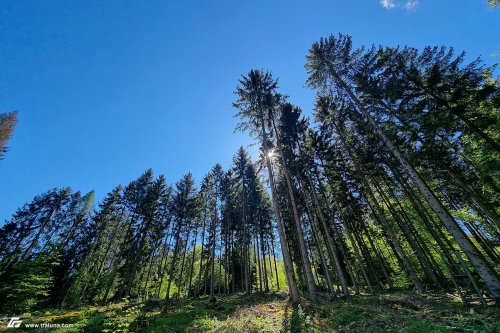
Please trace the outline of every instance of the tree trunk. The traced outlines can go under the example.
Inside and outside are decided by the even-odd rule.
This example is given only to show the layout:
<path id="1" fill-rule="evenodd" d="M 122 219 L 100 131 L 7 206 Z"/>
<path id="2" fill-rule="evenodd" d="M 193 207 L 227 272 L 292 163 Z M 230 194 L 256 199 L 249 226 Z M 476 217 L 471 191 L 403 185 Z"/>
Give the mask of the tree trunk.
<path id="1" fill-rule="evenodd" d="M 211 233 L 212 233 L 211 255 L 210 270 L 211 268 L 210 289 L 210 300 L 214 300 L 215 299 L 214 292 L 214 275 L 215 255 L 216 233 L 216 227 L 218 219 L 217 206 L 216 208 L 217 202 L 217 198 L 215 198 L 214 207 L 214 215 L 212 219 L 212 229 Z"/>
<path id="2" fill-rule="evenodd" d="M 196 242 L 198 235 L 198 225 L 196 225 L 195 228 L 195 235 L 192 242 L 193 252 L 191 263 L 190 274 L 188 286 L 188 296 L 190 295 L 192 286 L 192 279 L 194 271 L 194 266 L 196 255 Z"/>
<path id="3" fill-rule="evenodd" d="M 368 183 L 366 182 L 364 187 L 365 189 L 365 193 L 371 201 L 373 203 L 368 202 L 381 225 L 384 230 L 389 238 L 391 242 L 394 247 L 394 251 L 398 253 L 402 263 L 410 278 L 414 284 L 417 291 L 423 293 L 424 289 L 419 279 L 407 257 L 404 251 L 396 237 L 389 223 L 386 219 L 385 215 L 381 207 L 380 207 L 371 190 Z"/>
<path id="4" fill-rule="evenodd" d="M 181 298 L 180 297 L 180 293 L 182 288 L 183 278 L 184 269 L 185 265 L 185 260 L 187 251 L 188 243 L 189 245 L 190 228 L 188 228 L 183 253 L 182 252 L 181 268 L 178 281 L 180 282 L 177 285 L 177 299 Z"/>
<path id="5" fill-rule="evenodd" d="M 303 232 L 302 230 L 294 192 L 291 179 L 283 152 L 280 145 L 278 145 L 278 151 L 280 156 L 281 162 L 287 186 L 288 193 L 292 208 L 294 222 L 295 228 L 297 232 L 297 238 L 305 276 L 310 300 L 314 302 L 317 300 L 317 295 L 316 288 L 313 276 L 308 253 Z M 279 134 L 273 119 L 272 121 L 273 127 L 276 135 L 278 138 Z"/>
<path id="6" fill-rule="evenodd" d="M 267 169 L 268 171 L 272 199 L 275 216 L 277 223 L 280 242 L 285 269 L 285 273 L 287 278 L 291 301 L 294 303 L 300 303 L 300 298 L 295 278 L 291 259 L 287 243 L 283 222 L 281 215 L 277 196 L 274 181 L 274 176 L 270 159 L 268 155 L 267 138 L 264 125 L 263 110 L 261 110 L 261 122 L 264 145 L 264 151 Z"/>
<path id="7" fill-rule="evenodd" d="M 349 228 L 346 228 L 346 232 L 351 243 L 352 244 L 355 256 L 359 263 L 364 278 L 367 284 L 367 286 L 371 295 L 374 295 L 374 291 L 370 280 L 368 276 L 363 262 L 361 257 L 359 253 L 358 247 L 355 240 L 352 236 L 350 231 Z"/>
<path id="8" fill-rule="evenodd" d="M 267 270 L 266 259 L 265 252 L 264 239 L 264 235 L 262 230 L 262 226 L 261 224 L 260 233 L 260 245 L 263 262 L 264 281 L 264 285 L 265 291 L 267 294 L 269 291 L 269 286 Z"/>
<path id="9" fill-rule="evenodd" d="M 272 234 L 271 233 L 272 237 L 272 248 L 271 246 L 273 257 L 274 267 L 275 271 L 277 287 L 278 291 L 280 290 L 279 278 L 277 266 L 276 257 L 274 247 L 274 235 Z"/>
<path id="10" fill-rule="evenodd" d="M 179 242 L 182 225 L 182 217 L 179 221 L 178 225 L 178 229 L 176 233 L 175 241 L 175 245 L 172 259 L 169 272 L 169 279 L 166 292 L 166 296 L 165 299 L 169 301 L 170 296 L 170 292 L 171 284 L 173 279 L 173 275 L 176 261 L 179 250 Z"/>
<path id="11" fill-rule="evenodd" d="M 199 296 L 199 294 L 201 286 L 201 279 L 203 263 L 204 239 L 205 240 L 206 219 L 206 205 L 204 208 L 204 215 L 202 219 L 202 229 L 201 244 L 200 261 L 198 277 L 197 283 L 197 287 L 195 293 L 195 297 Z"/>
<path id="12" fill-rule="evenodd" d="M 463 251 L 482 278 L 494 299 L 500 299 L 500 280 L 495 271 L 491 269 L 478 250 L 448 211 L 437 198 L 417 172 L 393 144 L 363 105 L 333 68 L 330 68 L 330 72 L 339 85 L 350 97 L 353 102 L 357 105 L 359 110 L 365 117 L 391 153 L 398 161 L 410 177 L 421 194 Z M 500 151 L 500 147 L 483 136 L 483 138 L 491 144 L 496 149 Z M 472 124 L 466 123 L 470 126 Z"/>

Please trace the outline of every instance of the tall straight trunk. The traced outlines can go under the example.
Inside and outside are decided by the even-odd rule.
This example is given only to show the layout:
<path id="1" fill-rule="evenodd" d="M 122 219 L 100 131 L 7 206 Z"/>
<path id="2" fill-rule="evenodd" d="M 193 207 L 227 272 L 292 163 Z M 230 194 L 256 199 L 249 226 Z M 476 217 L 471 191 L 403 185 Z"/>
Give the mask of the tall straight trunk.
<path id="1" fill-rule="evenodd" d="M 323 230 L 323 235 L 326 241 L 328 251 L 331 259 L 332 259 L 342 291 L 343 295 L 347 297 L 349 296 L 349 292 L 347 280 L 344 274 L 341 263 L 328 226 L 326 220 L 326 218 L 321 209 L 314 187 L 313 181 L 310 175 L 308 173 L 307 178 L 308 182 L 311 189 L 311 194 L 315 203 L 316 210 L 318 214 L 319 219 L 321 223 L 320 227 L 320 231 Z M 320 193 L 323 197 L 325 203 L 329 203 L 328 202 L 325 189 L 323 185 L 319 179 L 319 172 L 315 166 L 315 175 L 318 179 L 320 187 Z M 331 211 L 331 216 L 327 216 L 332 221 L 334 217 Z"/>
<path id="2" fill-rule="evenodd" d="M 224 250 L 225 260 L 224 281 L 224 291 L 225 295 L 230 293 L 229 286 L 229 269 L 230 265 L 229 265 L 231 249 L 230 238 L 231 224 L 231 220 L 229 217 L 229 224 L 226 228 L 225 237 L 225 252 Z"/>
<path id="3" fill-rule="evenodd" d="M 335 246 L 328 227 L 325 220 L 320 218 L 323 229 L 323 236 L 325 237 L 330 256 L 332 258 L 334 265 L 336 269 L 337 277 L 339 280 L 343 295 L 347 297 L 349 296 L 349 292 L 347 280 L 345 277 L 340 259 L 337 250 Z"/>
<path id="4" fill-rule="evenodd" d="M 205 268 L 204 277 L 203 279 L 204 289 L 203 295 L 208 295 L 207 289 L 210 285 L 209 281 L 208 283 L 207 283 L 209 272 L 210 274 L 210 266 L 207 268 Z M 210 257 L 208 260 L 208 265 L 210 262 Z"/>
<path id="5" fill-rule="evenodd" d="M 344 135 L 342 130 L 335 121 L 333 123 L 341 139 L 344 149 L 355 165 L 359 164 L 356 158 L 353 154 L 351 148 L 348 143 Z M 356 240 L 352 239 L 352 235 L 348 229 L 348 235 L 351 240 L 351 242 L 356 253 L 355 254 L 359 261 L 362 269 L 362 272 L 364 276 L 371 293 L 373 295 L 373 288 L 371 284 L 367 275 L 357 248 Z M 392 286 L 392 282 L 389 277 L 386 271 L 385 272 L 385 267 L 382 267 L 384 271 L 384 274 L 390 285 Z M 365 258 L 369 258 L 371 263 L 371 258 L 369 255 L 365 255 L 365 251 L 363 251 L 363 243 L 360 242 L 363 255 Z M 373 273 L 374 273 L 372 265 L 369 262 L 369 266 Z M 379 281 L 379 277 L 373 274 L 377 281 Z M 356 239 L 361 238 L 356 235 Z M 359 166 L 361 169 L 363 167 Z"/>
<path id="6" fill-rule="evenodd" d="M 357 296 L 359 293 L 359 287 L 357 282 L 356 277 L 352 268 L 352 265 L 349 257 L 350 255 L 346 246 L 345 245 L 344 241 L 341 236 L 336 225 L 334 223 L 331 228 L 332 230 L 333 228 L 334 238 L 335 240 L 338 245 L 341 254 L 347 271 L 350 277 L 354 287 L 355 293 Z"/>
<path id="7" fill-rule="evenodd" d="M 102 267 L 106 261 L 106 257 L 107 257 L 110 250 L 115 241 L 115 237 L 112 237 L 108 243 L 104 255 L 100 261 L 100 256 L 97 256 L 96 260 L 99 260 L 99 264 L 98 266 L 94 265 L 93 266 L 90 272 L 91 277 L 92 275 L 96 276 L 96 279 L 92 282 L 98 281 L 99 278 L 101 274 Z M 115 225 L 111 234 L 113 236 L 114 236 L 117 231 L 119 226 L 121 225 L 119 220 L 117 221 Z M 81 291 L 81 296 L 85 295 L 85 292 L 90 282 L 91 281 L 87 281 L 83 288 L 82 293 Z M 90 253 L 93 253 L 94 249 L 95 250 L 95 246 L 94 248 Z M 123 217 L 123 211 L 122 214 L 120 218 Z M 97 270 L 93 269 L 97 266 Z M 129 228 L 126 232 L 128 233 Z M 129 227 L 130 229 L 130 224 Z"/>
<path id="8" fill-rule="evenodd" d="M 114 283 L 116 277 L 117 271 L 117 269 L 116 268 L 113 272 L 111 277 L 108 283 L 103 297 L 102 304 L 107 304 L 108 299 L 110 291 Z"/>
<path id="9" fill-rule="evenodd" d="M 500 216 L 495 210 L 490 208 L 478 194 L 463 180 L 462 180 L 460 176 L 450 171 L 449 174 L 454 181 L 463 189 L 467 192 L 468 196 L 467 197 L 480 209 L 477 209 L 487 217 L 488 222 L 493 222 L 491 223 L 498 231 L 500 224 Z"/>
<path id="10" fill-rule="evenodd" d="M 164 274 L 167 266 L 168 258 L 168 253 L 170 249 L 171 243 L 170 244 L 172 235 L 170 232 L 169 234 L 165 240 L 164 247 L 164 252 L 162 257 L 163 257 L 162 261 L 160 261 L 160 266 L 159 283 L 160 281 L 157 291 L 156 296 L 158 299 L 161 292 L 161 288 L 163 284 Z"/>
<path id="11" fill-rule="evenodd" d="M 243 235 L 242 258 L 243 262 L 242 271 L 242 288 L 246 294 L 250 293 L 249 267 L 248 248 L 247 230 L 246 199 L 246 187 L 245 178 L 244 174 L 245 170 L 243 170 L 241 176 L 241 180 L 242 210 Z"/>
<path id="12" fill-rule="evenodd" d="M 468 221 L 464 223 L 468 229 L 477 241 L 480 244 L 484 251 L 487 255 L 492 261 L 493 262 L 500 262 L 500 257 L 494 245 L 487 239 L 482 231 L 472 222 Z"/>
<path id="13" fill-rule="evenodd" d="M 403 266 L 407 272 L 415 287 L 418 292 L 423 292 L 424 289 L 418 277 L 406 255 L 402 247 L 396 237 L 390 225 L 385 216 L 385 214 L 375 198 L 368 183 L 365 181 L 365 193 L 371 201 L 367 201 L 372 208 L 374 214 L 389 238 L 389 239 L 393 246 L 394 250 L 398 254 L 400 259 Z"/>
<path id="14" fill-rule="evenodd" d="M 272 238 L 272 248 L 271 246 L 273 257 L 274 267 L 275 271 L 277 287 L 278 291 L 280 290 L 279 277 L 278 273 L 276 257 L 274 247 L 274 236 L 275 235 L 271 234 Z"/>
<path id="15" fill-rule="evenodd" d="M 482 235 L 484 234 L 473 226 L 474 224 L 468 221 L 463 221 L 463 223 L 466 228 L 471 234 L 481 248 L 484 253 L 492 259 L 492 263 L 496 263 L 497 260 L 492 257 L 493 254 L 488 250 L 488 243 L 491 243 Z M 462 205 L 461 205 L 453 198 L 448 195 L 443 189 L 442 193 L 445 198 L 452 206 L 456 210 L 462 209 Z M 495 233 L 493 236 L 497 236 Z M 493 246 L 495 245 L 490 245 Z"/>
<path id="16" fill-rule="evenodd" d="M 146 269 L 141 271 L 142 270 L 138 270 L 140 271 L 139 279 L 136 284 L 133 284 L 138 287 L 138 291 L 137 296 L 141 296 L 143 294 L 141 294 L 143 290 L 141 286 L 142 286 L 146 273 L 148 270 L 148 264 L 152 258 L 152 253 L 150 256 L 146 256 L 145 260 L 146 262 Z"/>
<path id="17" fill-rule="evenodd" d="M 321 218 L 323 218 L 321 208 L 319 205 L 315 190 L 312 184 L 311 176 L 308 173 L 306 177 L 310 188 L 310 192 L 309 196 L 313 199 L 313 205 L 316 210 L 316 215 L 313 210 L 307 199 L 305 201 L 307 210 L 306 211 L 307 215 L 309 218 L 310 223 L 314 240 L 320 256 L 320 259 L 325 271 L 327 286 L 330 293 L 334 293 L 333 285 L 328 265 L 322 249 L 319 237 L 319 232 L 317 228 L 318 222 L 316 216 L 317 215 Z M 302 186 L 300 188 L 304 197 L 306 197 L 305 190 L 306 187 Z"/>
<path id="18" fill-rule="evenodd" d="M 222 265 L 221 254 L 219 250 L 218 263 L 219 261 L 219 272 L 218 289 L 218 293 L 220 296 L 221 292 L 221 288 L 222 274 L 221 276 L 222 269 Z"/>
<path id="19" fill-rule="evenodd" d="M 327 249 L 329 250 L 329 254 L 333 262 L 336 269 L 337 277 L 339 280 L 340 285 L 344 296 L 349 296 L 349 292 L 347 280 L 345 277 L 339 257 L 331 235 L 330 230 L 326 222 L 325 217 L 320 209 L 318 209 L 318 205 L 316 205 L 318 216 L 320 220 L 322 229 L 324 238 L 326 239 Z M 309 177 L 310 186 L 312 186 L 312 182 Z M 314 198 L 315 195 L 313 191 L 312 197 Z"/>
<path id="20" fill-rule="evenodd" d="M 188 297 L 191 293 L 192 283 L 192 281 L 194 270 L 194 266 L 196 255 L 196 242 L 198 235 L 198 225 L 196 225 L 195 228 L 195 234 L 192 243 L 193 252 L 191 262 L 190 272 L 188 286 Z"/>
<path id="21" fill-rule="evenodd" d="M 293 218 L 296 231 L 300 254 L 307 285 L 310 300 L 314 302 L 317 300 L 317 293 L 308 253 L 303 232 L 301 227 L 301 223 L 297 207 L 292 181 L 281 146 L 278 145 L 278 151 L 282 163 L 282 167 L 286 182 L 289 197 L 292 208 Z M 272 122 L 275 134 L 278 138 L 279 134 L 273 118 Z"/>
<path id="22" fill-rule="evenodd" d="M 384 179 L 389 195 L 393 198 L 396 203 L 396 205 L 399 209 L 400 215 L 403 219 L 404 225 L 408 227 L 409 233 L 414 236 L 415 243 L 422 253 L 422 257 L 426 264 L 430 269 L 432 273 L 437 279 L 436 284 L 437 288 L 442 288 L 441 281 L 445 280 L 445 277 L 440 267 L 432 255 L 428 244 L 422 238 L 420 234 L 412 222 L 412 219 L 408 215 L 405 208 L 402 205 L 400 200 L 390 188 L 390 184 L 386 176 Z"/>
<path id="23" fill-rule="evenodd" d="M 231 285 L 232 285 L 231 289 L 233 293 L 236 292 L 236 269 L 234 259 L 235 246 L 234 245 L 234 233 L 231 233 L 231 258 L 230 256 L 231 262 L 232 274 L 231 281 Z"/>
<path id="24" fill-rule="evenodd" d="M 365 117 L 384 143 L 387 148 L 390 152 L 398 161 L 406 172 L 410 177 L 421 194 L 463 251 L 484 281 L 494 299 L 500 299 L 500 279 L 497 274 L 488 264 L 484 259 L 482 255 L 448 211 L 409 162 L 403 156 L 390 139 L 387 137 L 382 129 L 376 122 L 358 98 L 354 94 L 341 77 L 337 73 L 333 67 L 329 64 L 330 73 L 339 86 L 348 94 L 351 99 L 357 106 L 359 110 Z M 500 152 L 500 148 L 485 137 L 482 137 L 487 141 Z M 475 130 L 472 124 L 463 119 L 461 119 Z"/>
<path id="25" fill-rule="evenodd" d="M 388 267 L 390 265 L 389 264 L 386 260 L 377 244 L 374 243 L 372 237 L 373 233 L 370 233 L 371 229 L 369 227 L 368 230 L 369 234 L 367 235 L 370 245 L 375 252 L 377 256 L 379 264 L 380 267 L 384 276 L 385 280 L 388 284 L 390 289 L 393 289 L 394 287 L 390 273 L 386 267 L 386 263 Z"/>
<path id="26" fill-rule="evenodd" d="M 392 282 L 389 277 L 385 269 L 385 264 L 383 259 L 375 246 L 373 246 L 373 241 L 370 239 L 369 230 L 366 230 L 366 233 L 372 247 L 371 251 L 366 243 L 362 234 L 361 235 L 357 232 L 353 232 L 352 235 L 359 247 L 362 256 L 365 260 L 370 271 L 371 275 L 377 284 L 384 288 L 384 285 L 380 275 L 379 276 L 375 269 L 375 263 L 371 255 L 374 251 L 378 262 L 384 276 L 384 280 L 391 285 Z M 371 227 L 367 226 L 365 229 L 369 229 Z"/>
<path id="27" fill-rule="evenodd" d="M 333 294 L 334 290 L 329 268 L 322 248 L 319 237 L 319 232 L 316 226 L 317 222 L 314 218 L 315 217 L 311 217 L 310 222 L 314 242 L 318 251 L 325 275 L 328 289 L 329 293 Z"/>
<path id="28" fill-rule="evenodd" d="M 181 298 L 180 297 L 180 293 L 182 288 L 183 278 L 184 269 L 185 265 L 185 261 L 187 250 L 187 249 L 189 242 L 190 230 L 191 232 L 190 227 L 188 227 L 185 244 L 184 247 L 182 255 L 181 266 L 181 268 L 178 281 L 180 282 L 177 285 L 177 299 Z"/>
<path id="29" fill-rule="evenodd" d="M 241 290 L 242 292 L 246 292 L 245 276 L 246 268 L 246 259 L 244 247 L 244 245 L 242 242 L 241 247 L 241 258 L 240 267 L 240 280 Z"/>
<path id="30" fill-rule="evenodd" d="M 210 298 L 211 300 L 215 299 L 214 292 L 214 275 L 215 255 L 216 233 L 216 226 L 218 221 L 217 204 L 217 198 L 215 198 L 214 207 L 214 215 L 212 219 L 212 232 L 211 230 L 212 236 L 211 252 L 210 271 L 211 269 L 210 278 Z"/>
<path id="31" fill-rule="evenodd" d="M 411 191 L 404 182 L 400 182 L 406 195 L 410 201 L 417 214 L 426 227 L 428 231 L 437 243 L 440 248 L 442 254 L 449 262 L 453 262 L 453 258 L 451 257 L 451 253 L 455 250 L 451 244 L 442 240 L 447 240 L 446 235 L 444 235 L 439 226 L 437 227 L 431 222 L 424 211 L 420 206 L 415 197 Z"/>
<path id="32" fill-rule="evenodd" d="M 250 246 L 249 247 L 249 258 L 251 258 L 249 266 L 250 268 L 250 278 L 251 292 L 253 292 L 254 285 L 255 283 L 255 289 L 257 292 L 258 288 L 258 280 L 257 282 L 258 276 L 258 269 L 256 267 L 256 276 L 254 281 L 253 274 L 252 275 L 253 270 L 252 268 L 257 266 L 257 260 L 255 250 L 255 243 L 253 239 L 252 238 Z M 251 252 L 253 249 L 253 256 Z"/>
<path id="33" fill-rule="evenodd" d="M 265 246 L 264 235 L 262 229 L 262 224 L 260 227 L 260 245 L 263 263 L 264 283 L 264 290 L 267 294 L 269 291 L 269 283 L 268 278 L 266 261 L 265 250 Z"/>
<path id="34" fill-rule="evenodd" d="M 195 297 L 199 296 L 201 285 L 201 279 L 203 264 L 204 242 L 205 238 L 206 220 L 206 207 L 204 207 L 204 215 L 202 219 L 202 229 L 201 244 L 200 261 L 198 277 L 197 282 L 197 287 L 195 293 Z"/>
<path id="35" fill-rule="evenodd" d="M 259 280 L 259 291 L 262 292 L 262 271 L 261 266 L 260 251 L 258 245 L 257 247 L 258 239 L 258 234 L 256 234 L 256 239 L 254 243 L 254 252 L 257 259 L 258 272 Z"/>
<path id="36" fill-rule="evenodd" d="M 253 291 L 253 277 L 251 273 L 252 269 L 252 265 L 250 249 L 252 243 L 252 239 L 250 235 L 250 239 L 247 241 L 246 246 L 246 276 L 248 289 L 248 293 L 251 294 Z"/>
<path id="37" fill-rule="evenodd" d="M 406 223 L 402 221 L 400 216 L 393 206 L 389 199 L 381 188 L 374 182 L 376 188 L 379 194 L 382 198 L 390 212 L 403 234 L 406 240 L 417 257 L 418 261 L 423 269 L 426 275 L 431 279 L 438 289 L 442 289 L 439 280 L 434 273 L 431 268 L 423 253 L 423 249 L 419 248 L 413 236 L 408 229 Z"/>
<path id="38" fill-rule="evenodd" d="M 115 268 L 112 274 L 112 276 L 107 286 L 103 299 L 103 304 L 106 304 L 110 290 L 115 281 L 116 275 L 118 271 L 118 268 Z M 131 220 L 128 224 L 128 225 L 127 229 L 123 237 L 121 242 L 120 247 L 124 245 L 126 240 L 126 237 L 130 231 L 132 227 L 132 223 Z M 114 255 L 113 261 L 113 265 L 110 266 L 113 267 L 117 264 L 116 255 L 117 257 L 116 252 Z M 83 294 L 84 293 L 87 285 L 82 293 Z"/>
<path id="39" fill-rule="evenodd" d="M 137 271 L 140 264 L 142 260 L 145 242 L 146 240 L 146 234 L 144 231 L 150 229 L 151 219 L 142 219 L 142 227 L 139 232 L 139 239 L 136 247 L 134 244 L 134 252 L 132 256 L 132 261 L 131 268 L 128 269 L 127 274 L 127 280 L 126 287 L 123 292 L 121 297 L 129 295 L 132 289 L 134 281 L 137 275 Z"/>
<path id="40" fill-rule="evenodd" d="M 290 298 L 293 303 L 299 303 L 300 299 L 296 281 L 295 278 L 290 254 L 287 243 L 285 231 L 282 218 L 280 211 L 274 180 L 274 176 L 271 163 L 268 154 L 268 149 L 265 149 L 265 157 L 269 178 L 274 212 L 277 223 L 279 236 L 285 270 L 290 294 Z M 267 143 L 267 138 L 264 127 L 263 115 L 261 113 L 264 142 Z"/>
<path id="41" fill-rule="evenodd" d="M 147 291 L 147 289 L 150 278 L 153 262 L 156 257 L 155 253 L 156 253 L 158 246 L 162 243 L 158 241 L 154 248 L 149 262 L 147 274 L 146 281 L 145 285 L 143 289 L 143 293 L 142 294 L 146 295 Z"/>
<path id="42" fill-rule="evenodd" d="M 244 245 L 243 243 L 244 249 L 244 273 L 245 293 L 248 293 L 247 294 L 251 293 L 250 269 L 250 259 L 249 246 L 250 240 L 247 239 L 247 236 L 246 225 L 245 223 L 244 236 Z"/>
<path id="43" fill-rule="evenodd" d="M 169 271 L 169 278 L 167 286 L 166 295 L 165 299 L 168 300 L 170 297 L 170 292 L 171 284 L 173 279 L 173 275 L 176 261 L 179 250 L 179 240 L 183 222 L 181 217 L 178 224 L 178 229 L 176 233 L 175 241 L 175 245 L 172 259 Z"/>
<path id="44" fill-rule="evenodd" d="M 373 295 L 374 291 L 370 280 L 368 276 L 366 271 L 365 266 L 359 253 L 358 247 L 355 240 L 352 236 L 351 232 L 348 227 L 347 229 L 346 227 L 346 232 L 350 241 L 352 245 L 355 256 L 359 263 L 361 268 L 362 274 L 367 284 L 368 289 L 371 295 Z"/>
<path id="45" fill-rule="evenodd" d="M 112 275 L 107 285 L 107 287 L 103 297 L 102 304 L 106 304 L 107 302 L 109 293 L 115 281 L 118 270 L 118 268 L 114 268 Z M 127 230 L 124 235 L 125 235 L 122 240 L 120 247 L 124 244 L 126 239 L 126 235 L 130 232 L 132 226 L 132 222 L 129 222 Z M 116 252 L 115 255 L 113 259 L 113 263 L 110 267 L 115 267 L 117 263 Z"/>

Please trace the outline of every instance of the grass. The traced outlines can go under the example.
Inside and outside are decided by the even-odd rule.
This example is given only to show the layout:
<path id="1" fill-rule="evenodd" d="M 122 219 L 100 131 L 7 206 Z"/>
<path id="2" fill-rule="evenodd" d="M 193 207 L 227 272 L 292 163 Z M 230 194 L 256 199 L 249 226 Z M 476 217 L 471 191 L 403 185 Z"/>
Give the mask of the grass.
<path id="1" fill-rule="evenodd" d="M 215 303 L 209 302 L 208 298 L 181 300 L 168 304 L 163 300 L 151 300 L 144 303 L 133 304 L 129 302 L 123 302 L 104 307 L 84 307 L 79 309 L 63 311 L 57 310 L 34 313 L 31 317 L 23 318 L 23 323 L 56 323 L 73 324 L 73 328 L 65 328 L 46 330 L 52 332 L 173 332 L 255 333 L 260 332 L 409 332 L 500 332 L 500 317 L 498 308 L 475 308 L 474 314 L 469 313 L 470 309 L 439 294 L 418 295 L 407 292 L 395 292 L 371 296 L 353 296 L 348 300 L 327 301 L 326 297 L 320 302 L 313 304 L 304 301 L 301 306 L 290 306 L 285 294 L 264 294 L 258 293 L 250 295 L 237 294 L 219 298 Z M 16 332 L 34 332 L 37 330 L 20 327 Z M 6 327 L 2 324 L 0 331 L 6 331 Z"/>

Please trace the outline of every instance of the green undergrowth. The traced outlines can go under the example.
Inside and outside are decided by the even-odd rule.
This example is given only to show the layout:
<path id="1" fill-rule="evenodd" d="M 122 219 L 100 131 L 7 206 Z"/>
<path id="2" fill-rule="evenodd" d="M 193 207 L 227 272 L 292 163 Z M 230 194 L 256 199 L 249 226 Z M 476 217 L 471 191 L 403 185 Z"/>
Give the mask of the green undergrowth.
<path id="1" fill-rule="evenodd" d="M 16 332 L 33 332 L 37 330 L 24 327 L 25 323 L 52 323 L 73 324 L 73 328 L 43 329 L 38 331 L 51 332 L 186 332 L 194 333 L 209 332 L 215 333 L 286 332 L 294 333 L 305 332 L 476 332 L 500 332 L 500 317 L 498 309 L 493 307 L 485 308 L 475 307 L 472 314 L 470 308 L 448 298 L 443 294 L 418 295 L 406 292 L 395 292 L 371 296 L 351 296 L 349 300 L 330 300 L 325 297 L 319 302 L 312 304 L 304 300 L 301 305 L 291 306 L 285 294 L 264 294 L 258 293 L 250 295 L 236 294 L 218 298 L 216 302 L 211 302 L 205 297 L 194 299 L 167 302 L 163 300 L 151 300 L 136 304 L 127 300 L 123 302 L 101 307 L 84 307 L 72 310 L 50 310 L 37 312 L 23 318 L 23 326 L 17 329 L 9 329 Z M 5 323 L 0 330 L 7 331 Z"/>

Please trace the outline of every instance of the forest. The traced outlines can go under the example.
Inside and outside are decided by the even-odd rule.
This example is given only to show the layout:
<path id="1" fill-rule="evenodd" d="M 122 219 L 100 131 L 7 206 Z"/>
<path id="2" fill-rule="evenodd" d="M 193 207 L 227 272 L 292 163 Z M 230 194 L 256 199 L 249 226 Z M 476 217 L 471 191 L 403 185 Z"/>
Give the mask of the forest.
<path id="1" fill-rule="evenodd" d="M 200 319 L 208 312 L 219 320 L 229 314 L 215 312 L 226 305 L 251 304 L 264 300 L 292 306 L 291 319 L 279 321 L 284 327 L 258 326 L 252 332 L 390 331 L 390 323 L 359 327 L 355 307 L 370 298 L 374 309 L 388 303 L 425 307 L 429 294 L 443 296 L 434 304 L 455 304 L 452 311 L 478 311 L 479 323 L 465 322 L 462 332 L 476 324 L 476 332 L 500 329 L 497 307 L 500 295 L 500 79 L 494 77 L 496 68 L 487 66 L 479 59 L 468 63 L 465 54 L 446 46 L 426 48 L 373 46 L 355 47 L 349 35 L 338 34 L 322 38 L 313 44 L 306 54 L 307 85 L 317 96 L 309 118 L 279 86 L 278 77 L 267 69 L 253 69 L 235 79 L 233 109 L 239 123 L 235 130 L 250 134 L 260 153 L 254 161 L 245 146 L 236 151 L 229 168 L 216 164 L 197 182 L 189 171 L 175 183 L 149 169 L 128 184 L 115 186 L 101 202 L 94 203 L 94 192 L 84 193 L 68 187 L 48 190 L 19 208 L 0 229 L 0 313 L 7 317 L 50 311 L 61 314 L 80 309 L 112 309 L 122 303 L 128 320 L 118 321 L 100 314 L 98 330 L 87 321 L 73 331 L 130 332 L 134 331 L 171 332 L 244 332 L 251 324 L 233 330 L 210 327 Z M 0 158 L 8 158 L 7 142 L 14 130 L 17 113 L 0 115 Z M 350 307 L 346 313 L 355 317 L 337 327 L 326 305 Z M 438 315 L 422 331 L 453 331 L 452 324 L 443 324 Z M 194 317 L 184 324 L 177 310 L 188 303 Z M 158 306 L 153 319 L 147 315 L 147 307 Z M 161 316 L 173 319 L 170 329 Z M 339 317 L 343 308 L 335 308 Z"/>

